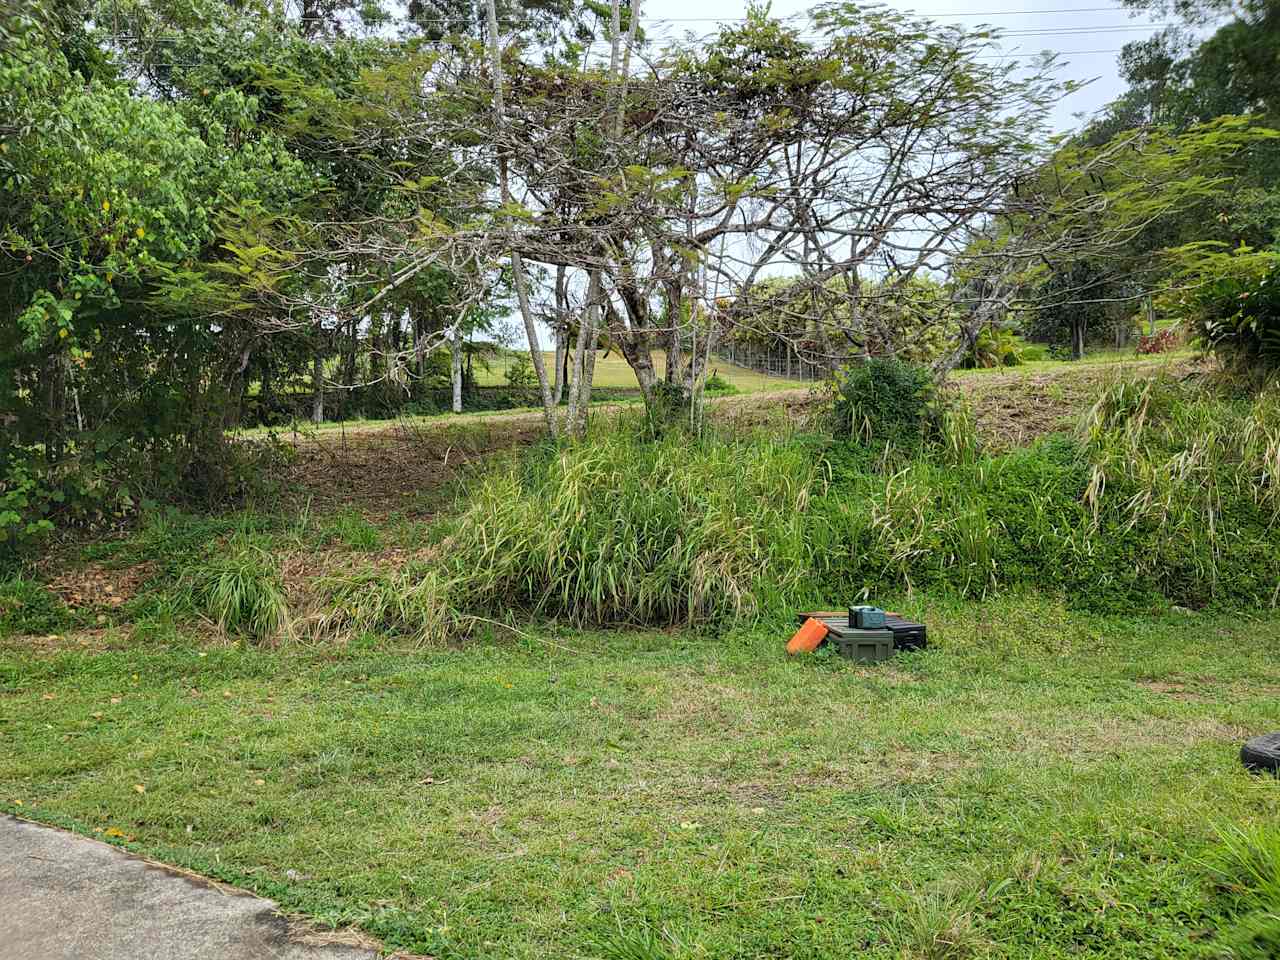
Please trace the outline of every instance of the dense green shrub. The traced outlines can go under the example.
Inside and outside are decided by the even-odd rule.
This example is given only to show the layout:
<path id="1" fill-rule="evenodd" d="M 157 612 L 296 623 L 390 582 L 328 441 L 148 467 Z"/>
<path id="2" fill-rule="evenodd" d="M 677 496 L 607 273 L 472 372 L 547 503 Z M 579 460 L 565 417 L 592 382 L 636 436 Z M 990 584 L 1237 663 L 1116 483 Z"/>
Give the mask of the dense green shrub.
<path id="1" fill-rule="evenodd" d="M 835 436 L 873 444 L 913 447 L 936 433 L 939 425 L 938 395 L 935 383 L 928 369 L 920 365 L 892 358 L 871 358 L 852 364 L 838 372 L 831 385 L 830 408 Z"/>
<path id="2" fill-rule="evenodd" d="M 1254 250 L 1244 247 L 1229 251 L 1217 244 L 1192 244 L 1174 251 L 1187 265 L 1182 275 L 1184 292 L 1167 294 L 1162 305 L 1167 309 L 1187 316 L 1198 340 L 1230 367 L 1267 376 L 1280 370 L 1280 252 L 1273 250 Z"/>
<path id="3" fill-rule="evenodd" d="M 736 394 L 739 392 L 737 388 L 727 380 L 719 375 L 717 371 L 712 371 L 707 377 L 704 383 L 704 390 L 705 394 L 713 396 L 726 396 Z"/>
<path id="4" fill-rule="evenodd" d="M 968 369 L 1018 366 L 1024 361 L 1022 344 L 1010 329 L 986 327 L 981 330 L 965 357 L 961 365 Z"/>
<path id="5" fill-rule="evenodd" d="M 16 457 L 7 463 L 0 463 L 0 568 L 14 562 L 19 555 L 37 545 L 54 527 L 48 517 L 57 494 L 42 483 L 39 473 L 25 457 Z"/>
<path id="6" fill-rule="evenodd" d="M 1021 346 L 1020 351 L 1021 362 L 1026 363 L 1042 361 L 1049 359 L 1049 351 L 1047 347 L 1037 344 L 1026 344 Z"/>
<path id="7" fill-rule="evenodd" d="M 518 387 L 533 386 L 536 382 L 536 374 L 529 355 L 523 351 L 515 354 L 505 373 L 505 379 L 508 385 Z"/>

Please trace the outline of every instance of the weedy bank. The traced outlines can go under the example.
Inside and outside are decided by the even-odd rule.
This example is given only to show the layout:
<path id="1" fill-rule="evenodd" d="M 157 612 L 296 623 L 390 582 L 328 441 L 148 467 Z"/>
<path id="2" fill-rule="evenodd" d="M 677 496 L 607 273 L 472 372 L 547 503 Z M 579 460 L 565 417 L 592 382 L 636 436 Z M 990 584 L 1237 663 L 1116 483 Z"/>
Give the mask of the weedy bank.
<path id="1" fill-rule="evenodd" d="M 964 409 L 943 401 L 912 373 L 892 368 L 841 388 L 825 418 L 802 432 L 673 429 L 653 440 L 642 421 L 576 446 L 537 448 L 499 464 L 466 489 L 455 516 L 440 527 L 440 549 L 420 565 L 334 584 L 326 628 L 340 631 L 389 630 L 438 641 L 465 631 L 474 618 L 559 618 L 580 626 L 721 624 L 783 615 L 795 606 L 916 589 L 979 600 L 1011 589 L 1044 591 L 1083 609 L 1274 608 L 1280 598 L 1280 387 L 1239 394 L 1216 383 L 1179 381 L 1167 375 L 1114 381 L 1103 389 L 1074 432 L 1000 454 L 983 453 Z"/>

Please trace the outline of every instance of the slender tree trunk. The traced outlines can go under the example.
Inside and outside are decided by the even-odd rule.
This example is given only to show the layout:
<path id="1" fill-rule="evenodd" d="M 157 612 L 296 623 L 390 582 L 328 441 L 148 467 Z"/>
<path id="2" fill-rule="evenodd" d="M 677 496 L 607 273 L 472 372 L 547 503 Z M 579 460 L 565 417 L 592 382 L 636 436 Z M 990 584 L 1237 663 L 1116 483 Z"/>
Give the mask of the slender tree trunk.
<path id="1" fill-rule="evenodd" d="M 594 350 L 590 350 L 590 367 L 587 360 L 589 348 L 594 346 L 602 293 L 600 271 L 594 270 L 590 273 L 585 307 L 580 322 L 573 355 L 573 377 L 569 389 L 569 405 L 567 419 L 568 428 L 575 436 L 580 434 L 580 426 L 586 422 L 585 404 L 589 404 L 589 388 L 594 365 Z"/>
<path id="2" fill-rule="evenodd" d="M 455 326 L 451 340 L 452 380 L 452 409 L 455 414 L 462 414 L 463 357 L 461 322 Z"/>
<path id="3" fill-rule="evenodd" d="M 312 385 L 313 389 L 311 419 L 313 423 L 318 424 L 324 420 L 324 373 L 323 369 L 324 359 L 321 349 L 317 348 L 313 354 L 312 377 Z"/>
<path id="4" fill-rule="evenodd" d="M 577 420 L 572 425 L 576 435 L 581 437 L 586 435 L 591 399 L 600 327 L 601 306 L 597 303 L 593 308 L 587 311 L 586 347 L 583 359 L 577 416 Z M 597 291 L 601 289 L 598 272 L 596 278 Z"/>
<path id="5" fill-rule="evenodd" d="M 513 249 L 510 254 L 513 278 L 519 309 L 524 325 L 532 362 L 538 381 L 548 432 L 554 439 L 558 433 L 555 406 L 529 298 L 527 282 L 522 256 L 519 251 Z M 506 127 L 503 88 L 503 72 L 495 0 L 487 0 L 487 19 L 490 36 L 490 49 L 494 88 L 494 109 L 499 133 L 504 135 Z M 499 187 L 504 204 L 509 203 L 511 199 L 508 165 L 504 151 L 499 157 Z"/>
<path id="6" fill-rule="evenodd" d="M 555 288 L 556 306 L 555 349 L 555 369 L 553 395 L 554 402 L 558 407 L 564 396 L 566 376 L 567 372 L 568 340 L 566 270 L 565 265 L 557 265 Z"/>

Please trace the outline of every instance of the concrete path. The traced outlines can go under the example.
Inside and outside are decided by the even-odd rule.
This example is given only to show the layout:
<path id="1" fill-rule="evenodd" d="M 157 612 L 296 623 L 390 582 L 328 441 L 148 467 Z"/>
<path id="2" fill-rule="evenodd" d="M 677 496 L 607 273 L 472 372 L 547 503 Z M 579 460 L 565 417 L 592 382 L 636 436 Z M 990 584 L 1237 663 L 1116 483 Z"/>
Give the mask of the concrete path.
<path id="1" fill-rule="evenodd" d="M 155 865 L 104 843 L 0 815 L 0 960 L 374 960 L 379 950 L 327 942 L 278 915 L 274 903 Z"/>

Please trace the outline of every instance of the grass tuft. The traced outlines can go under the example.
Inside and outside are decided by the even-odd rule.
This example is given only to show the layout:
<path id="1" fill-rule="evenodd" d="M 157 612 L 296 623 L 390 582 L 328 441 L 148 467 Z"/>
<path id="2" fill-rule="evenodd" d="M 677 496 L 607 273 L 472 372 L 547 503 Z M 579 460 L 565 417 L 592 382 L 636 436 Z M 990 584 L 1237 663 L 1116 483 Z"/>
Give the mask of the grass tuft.
<path id="1" fill-rule="evenodd" d="M 182 578 L 183 593 L 192 606 L 211 619 L 225 632 L 261 640 L 273 638 L 290 631 L 289 615 L 278 564 L 263 550 L 252 544 L 233 539 L 223 550 L 193 566 Z"/>
<path id="2" fill-rule="evenodd" d="M 911 894 L 903 899 L 895 916 L 893 940 L 904 956 L 921 960 L 961 960 L 978 954 L 985 943 L 974 922 L 975 894 L 951 890 L 934 890 Z"/>
<path id="3" fill-rule="evenodd" d="M 333 516 L 322 533 L 322 542 L 327 543 L 338 542 L 354 550 L 375 551 L 382 548 L 382 537 L 378 527 L 353 510 L 346 510 Z"/>

